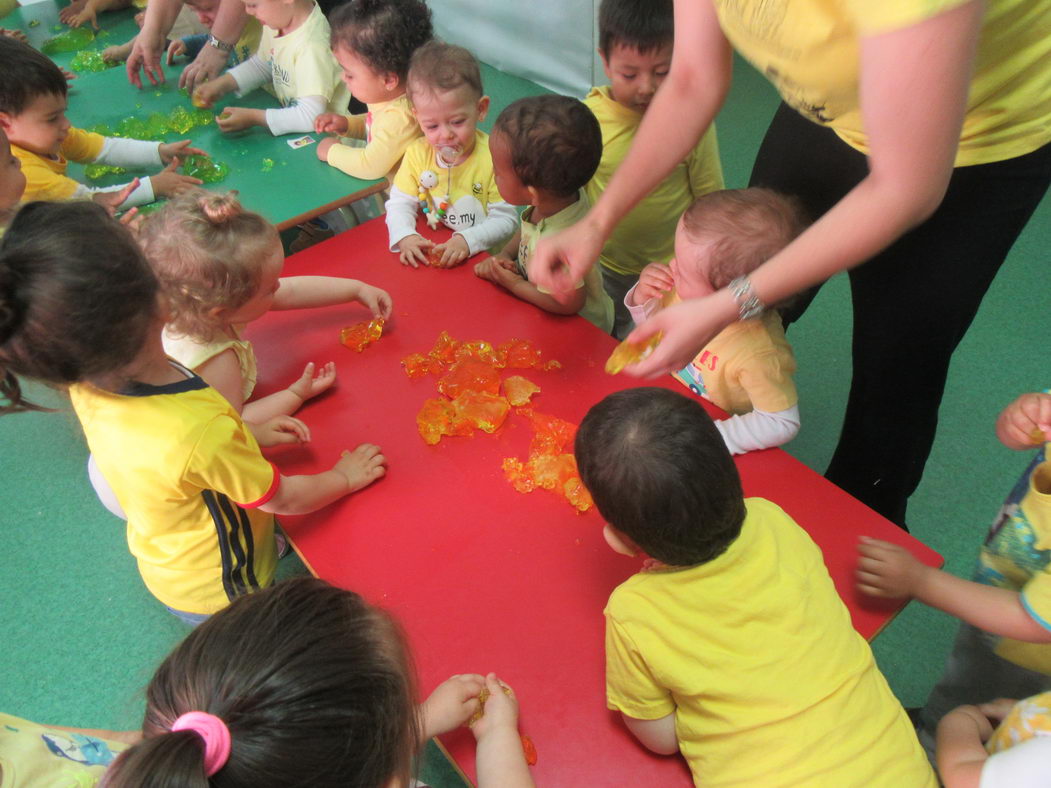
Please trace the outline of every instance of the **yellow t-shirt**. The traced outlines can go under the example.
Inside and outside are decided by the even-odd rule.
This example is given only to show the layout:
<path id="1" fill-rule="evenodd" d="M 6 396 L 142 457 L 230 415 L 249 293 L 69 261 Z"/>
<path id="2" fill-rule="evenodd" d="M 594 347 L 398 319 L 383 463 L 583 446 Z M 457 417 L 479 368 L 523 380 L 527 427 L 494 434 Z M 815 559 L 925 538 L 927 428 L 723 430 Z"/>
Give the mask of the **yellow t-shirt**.
<path id="1" fill-rule="evenodd" d="M 72 403 L 99 468 L 126 513 L 128 542 L 147 588 L 164 604 L 187 613 L 214 613 L 236 598 L 271 584 L 276 564 L 273 516 L 256 508 L 274 496 L 280 476 L 263 456 L 253 436 L 227 401 L 195 375 L 179 382 L 160 387 L 131 382 L 121 393 L 108 392 L 84 383 L 70 387 Z"/>
<path id="2" fill-rule="evenodd" d="M 109 764 L 129 745 L 111 740 L 76 732 L 67 731 L 29 721 L 0 712 L 0 788 L 93 788 L 101 778 Z"/>
<path id="3" fill-rule="evenodd" d="M 421 136 L 409 145 L 392 185 L 407 195 L 421 195 L 433 209 L 447 199 L 449 206 L 441 220 L 444 225 L 455 231 L 479 225 L 485 220 L 491 203 L 504 202 L 496 186 L 487 133 L 476 130 L 474 147 L 467 160 L 451 169 L 440 167 L 433 147 Z M 431 188 L 427 183 L 435 183 Z"/>
<path id="4" fill-rule="evenodd" d="M 323 96 L 328 103 L 326 112 L 346 112 L 350 95 L 341 78 L 341 70 L 330 48 L 330 27 L 319 5 L 315 4 L 313 10 L 301 26 L 283 36 L 278 36 L 275 29 L 264 26 L 261 34 L 258 53 L 263 60 L 271 63 L 273 91 L 283 106 L 288 106 L 298 98 L 310 96 Z"/>
<path id="5" fill-rule="evenodd" d="M 861 116 L 858 91 L 860 38 L 911 26 L 962 4 L 967 0 L 745 0 L 715 0 L 721 27 L 733 46 L 776 86 L 784 100 L 807 118 L 832 128 L 848 144 L 867 155 L 868 147 Z M 986 5 L 956 164 L 962 166 L 998 161 L 1026 154 L 1051 141 L 1051 3 L 1028 0 L 997 0 Z"/>
<path id="6" fill-rule="evenodd" d="M 637 275 L 650 262 L 668 262 L 673 256 L 674 234 L 678 219 L 694 200 L 704 194 L 724 188 L 714 123 L 691 153 L 619 222 L 604 247 L 599 262 L 614 272 Z M 584 102 L 597 118 L 602 132 L 603 152 L 599 167 L 586 188 L 589 201 L 596 203 L 630 148 L 642 119 L 643 115 L 614 101 L 607 86 L 592 88 Z"/>
<path id="7" fill-rule="evenodd" d="M 532 221 L 533 207 L 526 208 L 521 217 L 521 230 L 517 262 L 524 277 L 529 279 L 529 265 L 538 242 L 545 235 L 558 232 L 571 226 L 583 218 L 590 208 L 590 203 L 582 189 L 577 200 L 557 213 L 536 223 Z M 578 314 L 607 333 L 612 332 L 614 311 L 612 300 L 604 290 L 600 271 L 593 265 L 578 286 L 585 288 L 585 302 Z M 542 293 L 549 292 L 539 288 Z"/>
<path id="8" fill-rule="evenodd" d="M 696 784 L 712 788 L 864 786 L 868 788 L 936 788 L 936 780 L 907 717 L 876 666 L 870 648 L 856 630 L 828 575 L 820 550 L 797 524 L 774 503 L 750 497 L 741 534 L 720 557 L 692 568 L 637 573 L 615 589 L 606 607 L 606 678 L 608 706 L 636 719 L 655 720 L 673 713 L 680 749 L 690 766 Z"/>
<path id="9" fill-rule="evenodd" d="M 57 157 L 53 159 L 32 152 L 14 144 L 10 146 L 13 154 L 20 160 L 23 173 L 26 177 L 26 188 L 21 201 L 28 202 L 35 200 L 65 200 L 71 197 L 79 185 L 77 181 L 65 175 L 70 161 L 84 163 L 94 161 L 102 151 L 105 141 L 102 135 L 76 128 L 70 128 Z"/>
<path id="10" fill-rule="evenodd" d="M 365 139 L 365 148 L 339 144 L 332 146 L 328 153 L 328 163 L 351 176 L 367 180 L 385 178 L 392 183 L 408 145 L 423 136 L 405 94 L 391 101 L 368 105 L 368 115 L 346 116 L 349 126 L 346 136 L 350 138 Z"/>
<path id="11" fill-rule="evenodd" d="M 731 414 L 743 414 L 755 409 L 771 413 L 779 412 L 798 404 L 798 396 L 792 376 L 797 369 L 793 351 L 785 336 L 780 316 L 775 310 L 768 310 L 756 319 L 732 323 L 716 335 L 698 354 L 688 368 L 689 378 L 675 376 L 692 389 L 699 379 L 703 390 L 696 392 Z M 681 301 L 673 290 L 662 299 L 662 309 Z"/>

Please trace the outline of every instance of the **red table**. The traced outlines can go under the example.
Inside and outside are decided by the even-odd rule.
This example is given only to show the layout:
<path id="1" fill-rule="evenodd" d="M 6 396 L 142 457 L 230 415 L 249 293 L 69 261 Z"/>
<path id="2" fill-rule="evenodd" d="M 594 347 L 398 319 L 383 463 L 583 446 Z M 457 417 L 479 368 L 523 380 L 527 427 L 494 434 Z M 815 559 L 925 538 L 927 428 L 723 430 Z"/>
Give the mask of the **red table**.
<path id="1" fill-rule="evenodd" d="M 281 518 L 297 550 L 315 575 L 358 592 L 397 615 L 408 633 L 425 694 L 452 673 L 494 671 L 515 688 L 521 703 L 521 728 L 534 740 L 539 756 L 533 774 L 542 786 L 690 785 L 684 760 L 651 755 L 636 743 L 604 701 L 603 608 L 612 589 L 638 568 L 638 561 L 616 555 L 604 544 L 598 512 L 580 514 L 547 490 L 521 495 L 502 477 L 501 462 L 505 457 L 525 458 L 532 431 L 525 418 L 512 414 L 497 434 L 444 439 L 435 447 L 423 443 L 414 417 L 425 398 L 437 396 L 434 376 L 410 381 L 398 362 L 411 353 L 428 351 L 443 328 L 460 340 L 485 339 L 495 344 L 516 336 L 533 340 L 546 356 L 561 361 L 562 370 L 520 372 L 543 388 L 532 402 L 536 410 L 579 423 L 590 406 L 610 392 L 640 384 L 686 390 L 670 377 L 648 383 L 602 372 L 615 340 L 580 318 L 552 316 L 475 277 L 470 264 L 451 270 L 406 268 L 387 249 L 385 224 L 380 218 L 296 255 L 287 262 L 285 273 L 352 276 L 390 291 L 395 307 L 386 335 L 360 354 L 339 346 L 339 328 L 368 317 L 358 305 L 268 314 L 249 329 L 259 360 L 261 394 L 294 381 L 307 361 L 337 361 L 338 387 L 299 411 L 314 433 L 311 445 L 275 450 L 271 455 L 285 474 L 328 469 L 342 450 L 368 441 L 381 446 L 390 463 L 385 479 L 313 515 Z M 861 633 L 872 638 L 901 607 L 860 598 L 851 581 L 857 540 L 863 534 L 906 545 L 931 565 L 941 565 L 938 555 L 782 451 L 768 449 L 738 459 L 746 493 L 776 501 L 808 531 L 823 550 L 829 570 Z M 474 741 L 468 730 L 442 737 L 444 745 L 466 773 L 474 775 Z"/>

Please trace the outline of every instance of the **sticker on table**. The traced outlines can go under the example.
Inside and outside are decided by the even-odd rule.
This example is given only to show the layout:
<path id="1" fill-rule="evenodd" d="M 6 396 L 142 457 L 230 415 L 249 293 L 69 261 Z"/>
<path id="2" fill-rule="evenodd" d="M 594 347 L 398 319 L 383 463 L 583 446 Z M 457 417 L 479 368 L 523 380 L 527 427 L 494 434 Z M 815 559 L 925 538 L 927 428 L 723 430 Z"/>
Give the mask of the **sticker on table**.
<path id="1" fill-rule="evenodd" d="M 287 143 L 291 148 L 296 149 L 315 143 L 315 141 L 310 135 L 305 135 L 301 137 L 287 141 Z"/>

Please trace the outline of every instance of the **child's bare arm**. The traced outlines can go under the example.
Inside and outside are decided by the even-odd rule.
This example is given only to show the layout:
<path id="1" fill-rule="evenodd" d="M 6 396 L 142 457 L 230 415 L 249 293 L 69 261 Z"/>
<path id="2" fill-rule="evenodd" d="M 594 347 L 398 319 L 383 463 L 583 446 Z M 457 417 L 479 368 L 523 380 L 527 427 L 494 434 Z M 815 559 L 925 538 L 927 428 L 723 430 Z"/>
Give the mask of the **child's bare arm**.
<path id="1" fill-rule="evenodd" d="M 947 788 L 976 788 L 980 785 L 982 769 L 989 756 L 983 743 L 992 735 L 993 730 L 989 721 L 977 706 L 965 705 L 950 711 L 938 724 L 936 738 L 936 756 L 938 772 Z"/>
<path id="2" fill-rule="evenodd" d="M 511 688 L 499 680 L 494 673 L 490 673 L 485 679 L 485 685 L 489 692 L 484 715 L 471 726 L 477 742 L 476 765 L 479 788 L 533 788 L 535 784 L 529 771 L 518 730 L 518 703 Z"/>
<path id="3" fill-rule="evenodd" d="M 239 363 L 235 351 L 229 348 L 210 358 L 193 370 L 198 375 L 210 386 L 221 394 L 239 414 L 244 410 L 243 388 L 244 383 Z"/>
<path id="4" fill-rule="evenodd" d="M 679 752 L 679 746 L 675 728 L 675 712 L 666 716 L 655 720 L 643 720 L 631 717 L 622 713 L 625 724 L 635 737 L 648 749 L 658 754 L 669 755 Z"/>
<path id="5" fill-rule="evenodd" d="M 517 261 L 518 259 L 521 240 L 521 228 L 519 227 L 504 246 L 498 256 L 507 258 L 513 261 Z"/>
<path id="6" fill-rule="evenodd" d="M 291 476 L 282 476 L 276 493 L 270 500 L 258 508 L 269 513 L 293 515 L 310 513 L 327 505 L 348 494 L 363 488 L 385 475 L 386 460 L 379 447 L 371 444 L 362 444 L 353 451 L 344 451 L 342 457 L 331 470 L 316 474 Z"/>
<path id="7" fill-rule="evenodd" d="M 887 542 L 862 537 L 856 578 L 859 591 L 874 596 L 888 598 L 913 598 L 993 634 L 1033 643 L 1051 643 L 1051 632 L 1034 619 L 1024 607 L 1019 593 L 962 579 L 943 571 L 925 565 L 905 549 Z"/>
<path id="8" fill-rule="evenodd" d="M 336 368 L 334 362 L 328 362 L 315 373 L 315 364 L 311 362 L 306 365 L 301 376 L 287 388 L 244 404 L 243 417 L 246 422 L 261 423 L 280 415 L 289 415 L 297 411 L 306 400 L 314 397 L 329 389 L 336 382 Z"/>
<path id="9" fill-rule="evenodd" d="M 577 314 L 584 306 L 586 299 L 586 291 L 584 287 L 577 288 L 566 302 L 557 300 L 551 295 L 540 291 L 535 285 L 519 275 L 513 263 L 509 265 L 510 261 L 505 258 L 495 258 L 491 257 L 475 265 L 475 274 L 479 277 L 487 280 L 502 287 L 518 298 L 555 314 L 570 315 Z"/>
<path id="10" fill-rule="evenodd" d="M 266 110 L 241 107 L 228 106 L 215 118 L 216 124 L 222 132 L 232 132 L 239 131 L 256 126 L 267 126 Z"/>
<path id="11" fill-rule="evenodd" d="M 271 308 L 275 310 L 283 310 L 327 306 L 357 301 L 367 308 L 377 317 L 389 318 L 392 310 L 392 299 L 386 291 L 355 279 L 323 276 L 297 276 L 295 277 L 282 277 Z"/>
<path id="12" fill-rule="evenodd" d="M 1000 413 L 996 425 L 996 434 L 1000 441 L 1009 448 L 1017 450 L 1031 449 L 1043 442 L 1051 440 L 1051 394 L 1043 393 L 1026 393 L 1017 398 Z"/>

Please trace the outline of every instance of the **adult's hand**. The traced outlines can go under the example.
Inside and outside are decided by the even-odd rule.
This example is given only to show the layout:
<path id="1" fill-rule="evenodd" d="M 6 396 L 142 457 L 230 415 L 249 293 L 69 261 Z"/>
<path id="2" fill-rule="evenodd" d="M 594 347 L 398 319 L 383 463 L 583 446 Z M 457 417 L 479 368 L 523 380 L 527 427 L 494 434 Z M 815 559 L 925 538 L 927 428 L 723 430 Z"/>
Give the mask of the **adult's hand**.
<path id="1" fill-rule="evenodd" d="M 165 82 L 165 76 L 161 66 L 161 58 L 164 51 L 164 34 L 159 32 L 153 34 L 144 26 L 135 39 L 126 61 L 126 69 L 129 82 L 136 87 L 141 89 L 143 85 L 140 74 L 140 70 L 145 73 L 149 81 L 154 86 Z"/>
<path id="2" fill-rule="evenodd" d="M 180 77 L 179 86 L 186 89 L 192 94 L 197 87 L 218 76 L 226 66 L 229 54 L 209 44 L 202 47 L 196 58 L 183 71 Z"/>
<path id="3" fill-rule="evenodd" d="M 686 366 L 717 333 L 738 318 L 738 307 L 729 291 L 722 290 L 703 298 L 688 300 L 658 312 L 628 335 L 625 341 L 641 344 L 658 332 L 664 333 L 661 341 L 647 357 L 640 362 L 627 366 L 624 371 L 633 376 L 650 378 L 679 370 Z"/>
<path id="4" fill-rule="evenodd" d="M 530 280 L 539 287 L 550 292 L 557 300 L 563 301 L 574 295 L 577 285 L 597 260 L 608 235 L 590 215 L 564 231 L 542 239 L 538 244 L 530 263 Z"/>

